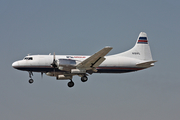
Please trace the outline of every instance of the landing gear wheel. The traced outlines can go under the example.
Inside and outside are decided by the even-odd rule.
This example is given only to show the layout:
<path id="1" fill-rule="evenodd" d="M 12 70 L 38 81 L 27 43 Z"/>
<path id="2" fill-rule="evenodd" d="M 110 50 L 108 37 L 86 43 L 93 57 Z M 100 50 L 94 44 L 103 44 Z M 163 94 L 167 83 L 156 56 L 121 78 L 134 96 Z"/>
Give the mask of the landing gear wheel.
<path id="1" fill-rule="evenodd" d="M 35 81 L 32 79 L 30 79 L 29 82 L 31 84 Z"/>
<path id="2" fill-rule="evenodd" d="M 74 82 L 73 81 L 69 81 L 71 82 L 68 82 L 68 87 L 73 87 L 74 86 Z"/>
<path id="3" fill-rule="evenodd" d="M 83 76 L 82 78 L 81 76 L 81 81 L 84 82 L 85 82 L 89 79 L 88 78 L 87 76 Z"/>

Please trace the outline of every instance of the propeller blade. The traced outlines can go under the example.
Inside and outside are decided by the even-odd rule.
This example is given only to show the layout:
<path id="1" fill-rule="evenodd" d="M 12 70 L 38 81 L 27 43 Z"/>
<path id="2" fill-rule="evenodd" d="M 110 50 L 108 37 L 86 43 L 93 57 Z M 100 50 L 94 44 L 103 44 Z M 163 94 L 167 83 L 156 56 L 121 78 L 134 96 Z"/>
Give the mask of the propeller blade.
<path id="1" fill-rule="evenodd" d="M 54 77 L 55 75 L 55 70 L 58 66 L 57 61 L 55 58 L 55 53 L 54 51 L 53 58 L 53 63 L 51 65 L 54 69 Z"/>
<path id="2" fill-rule="evenodd" d="M 55 51 L 54 53 L 54 61 L 55 59 Z"/>
<path id="3" fill-rule="evenodd" d="M 56 68 L 57 66 L 57 62 L 55 58 L 55 53 L 54 51 L 53 59 L 53 63 L 51 64 L 53 68 Z"/>
<path id="4" fill-rule="evenodd" d="M 43 77 L 43 72 L 41 72 L 41 80 Z"/>

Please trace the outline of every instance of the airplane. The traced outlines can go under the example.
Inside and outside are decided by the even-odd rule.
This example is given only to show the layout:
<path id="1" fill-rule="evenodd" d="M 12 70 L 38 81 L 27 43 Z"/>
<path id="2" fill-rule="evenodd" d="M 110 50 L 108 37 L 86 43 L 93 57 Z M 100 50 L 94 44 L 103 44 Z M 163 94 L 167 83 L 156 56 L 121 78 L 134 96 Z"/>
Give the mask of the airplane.
<path id="1" fill-rule="evenodd" d="M 140 32 L 140 33 L 134 47 L 124 52 L 112 55 L 105 56 L 112 50 L 112 47 L 108 46 L 105 47 L 96 53 L 90 56 L 80 55 L 55 55 L 55 52 L 52 56 L 51 54 L 47 55 L 30 55 L 26 56 L 23 60 L 15 61 L 12 65 L 13 68 L 24 71 L 28 71 L 29 73 L 29 78 L 30 76 L 29 82 L 30 84 L 34 82 L 32 78 L 33 74 L 33 72 L 40 72 L 42 76 L 44 72 L 47 76 L 57 77 L 55 78 L 58 80 L 71 80 L 67 83 L 68 87 L 72 87 L 74 86 L 74 82 L 72 80 L 73 76 L 77 75 L 82 78 L 81 79 L 82 82 L 86 82 L 89 78 L 87 76 L 92 74 L 95 73 L 124 73 L 136 71 L 145 69 L 154 66 L 155 61 L 152 58 L 151 52 L 148 40 L 147 34 L 144 32 Z"/>

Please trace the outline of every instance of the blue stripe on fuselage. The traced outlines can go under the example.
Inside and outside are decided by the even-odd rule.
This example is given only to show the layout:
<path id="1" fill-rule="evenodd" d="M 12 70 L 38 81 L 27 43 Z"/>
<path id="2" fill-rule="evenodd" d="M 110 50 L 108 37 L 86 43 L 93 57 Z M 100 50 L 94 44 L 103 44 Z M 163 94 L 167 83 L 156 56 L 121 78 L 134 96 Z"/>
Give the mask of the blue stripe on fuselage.
<path id="1" fill-rule="evenodd" d="M 120 73 L 131 72 L 143 69 L 145 68 L 131 67 L 98 67 L 97 70 L 98 70 L 97 73 Z M 54 68 L 46 66 L 36 67 L 29 67 L 23 66 L 21 67 L 16 67 L 16 69 L 24 71 L 40 72 L 53 72 L 54 70 Z M 58 68 L 55 68 L 55 71 L 58 72 L 67 72 L 65 71 L 59 70 Z"/>
<path id="2" fill-rule="evenodd" d="M 19 70 L 26 71 L 39 72 L 50 72 L 54 71 L 54 68 L 52 67 L 47 67 L 45 66 L 41 67 L 43 66 L 39 67 L 35 67 L 31 66 L 31 67 L 22 66 L 20 67 L 14 67 Z M 56 68 L 55 67 L 55 71 L 61 72 L 60 71 L 60 70 Z"/>

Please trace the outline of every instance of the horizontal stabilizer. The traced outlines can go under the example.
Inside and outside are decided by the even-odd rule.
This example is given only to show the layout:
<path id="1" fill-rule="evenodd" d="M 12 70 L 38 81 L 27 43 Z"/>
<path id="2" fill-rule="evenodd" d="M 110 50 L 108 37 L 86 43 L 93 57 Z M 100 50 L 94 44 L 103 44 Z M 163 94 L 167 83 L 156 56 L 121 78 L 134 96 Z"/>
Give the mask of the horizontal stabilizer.
<path id="1" fill-rule="evenodd" d="M 137 67 L 149 67 L 154 66 L 154 63 L 158 61 L 147 61 L 149 62 L 145 62 L 136 64 Z"/>

